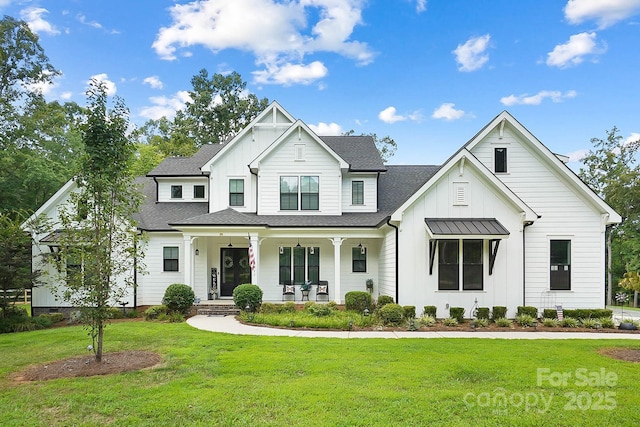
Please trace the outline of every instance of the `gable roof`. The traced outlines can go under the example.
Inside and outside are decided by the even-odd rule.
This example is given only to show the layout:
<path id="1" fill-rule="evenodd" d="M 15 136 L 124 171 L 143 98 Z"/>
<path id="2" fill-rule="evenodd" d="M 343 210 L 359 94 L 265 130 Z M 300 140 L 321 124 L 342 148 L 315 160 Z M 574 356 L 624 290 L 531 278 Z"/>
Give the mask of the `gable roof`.
<path id="1" fill-rule="evenodd" d="M 523 141 L 535 149 L 559 172 L 566 178 L 568 182 L 575 190 L 580 192 L 598 208 L 602 214 L 608 214 L 607 224 L 614 224 L 619 223 L 623 220 L 620 215 L 594 192 L 586 183 L 579 178 L 577 174 L 566 165 L 557 155 L 552 152 L 527 129 L 519 122 L 506 110 L 499 114 L 473 137 L 472 139 L 465 144 L 464 148 L 470 151 L 498 126 L 503 127 L 507 123 L 521 136 Z"/>
<path id="2" fill-rule="evenodd" d="M 320 136 L 319 138 L 337 154 L 349 164 L 350 171 L 355 172 L 379 172 L 386 171 L 386 169 L 372 136 L 362 136 Z"/>
<path id="3" fill-rule="evenodd" d="M 202 176 L 205 174 L 201 169 L 204 165 L 214 157 L 225 146 L 221 144 L 207 144 L 202 146 L 193 156 L 187 157 L 170 157 L 165 159 L 155 168 L 146 175 L 152 177 L 159 177 L 164 176 L 168 177 L 185 176 Z"/>

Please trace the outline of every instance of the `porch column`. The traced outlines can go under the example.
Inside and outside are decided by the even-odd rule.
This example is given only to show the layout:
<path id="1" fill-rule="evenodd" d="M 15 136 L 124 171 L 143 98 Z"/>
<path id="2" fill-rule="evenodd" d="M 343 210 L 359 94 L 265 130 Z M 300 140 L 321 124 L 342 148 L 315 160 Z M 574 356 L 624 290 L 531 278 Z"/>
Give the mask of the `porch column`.
<path id="1" fill-rule="evenodd" d="M 252 250 L 253 248 L 253 253 L 255 261 L 255 269 L 251 270 L 251 283 L 259 286 L 258 279 L 259 281 L 260 258 L 260 248 L 258 234 L 255 235 L 249 235 L 249 239 Z"/>
<path id="2" fill-rule="evenodd" d="M 185 284 L 193 288 L 193 266 L 192 264 L 193 260 L 192 253 L 192 237 L 189 235 L 184 235 L 184 284 Z"/>
<path id="3" fill-rule="evenodd" d="M 341 284 L 341 267 L 341 245 L 344 240 L 343 238 L 335 238 L 331 239 L 334 246 L 334 285 L 335 299 L 336 303 L 340 304 L 342 303 Z"/>

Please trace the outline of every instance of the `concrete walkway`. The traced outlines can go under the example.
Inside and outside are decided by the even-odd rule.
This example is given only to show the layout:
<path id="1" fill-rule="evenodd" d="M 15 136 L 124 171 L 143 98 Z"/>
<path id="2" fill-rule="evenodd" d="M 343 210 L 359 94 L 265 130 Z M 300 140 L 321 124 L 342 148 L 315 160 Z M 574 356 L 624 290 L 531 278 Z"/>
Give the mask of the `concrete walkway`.
<path id="1" fill-rule="evenodd" d="M 198 315 L 187 319 L 188 324 L 198 329 L 214 332 L 242 335 L 299 337 L 308 338 L 316 337 L 325 338 L 452 338 L 480 338 L 503 339 L 632 339 L 636 340 L 640 339 L 640 334 L 627 333 L 565 332 L 536 332 L 522 331 L 501 332 L 443 331 L 439 332 L 381 331 L 323 331 L 292 329 L 283 329 L 245 325 L 236 320 L 234 316 L 212 316 Z"/>

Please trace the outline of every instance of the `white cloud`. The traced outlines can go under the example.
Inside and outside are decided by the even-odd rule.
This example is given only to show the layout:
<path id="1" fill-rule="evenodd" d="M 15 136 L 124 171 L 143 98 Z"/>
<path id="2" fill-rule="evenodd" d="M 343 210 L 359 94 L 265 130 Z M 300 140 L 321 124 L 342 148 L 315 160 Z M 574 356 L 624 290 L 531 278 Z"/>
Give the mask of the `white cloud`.
<path id="1" fill-rule="evenodd" d="M 116 84 L 113 81 L 109 80 L 108 76 L 105 72 L 100 74 L 94 75 L 90 77 L 89 81 L 86 81 L 88 85 L 90 81 L 94 79 L 100 81 L 104 83 L 106 88 L 106 93 L 108 96 L 112 96 L 116 94 L 117 90 Z"/>
<path id="2" fill-rule="evenodd" d="M 427 0 L 417 0 L 416 3 L 416 11 L 419 13 L 426 11 L 427 7 Z"/>
<path id="3" fill-rule="evenodd" d="M 321 122 L 317 124 L 319 125 L 314 125 L 310 124 L 309 126 L 313 131 L 316 135 L 327 136 L 335 136 L 342 135 L 344 132 L 342 128 L 339 124 L 333 123 L 327 123 Z"/>
<path id="4" fill-rule="evenodd" d="M 150 76 L 145 78 L 143 81 L 144 84 L 147 84 L 151 86 L 151 88 L 156 89 L 161 89 L 163 88 L 163 84 L 159 77 L 155 75 L 154 76 Z"/>
<path id="5" fill-rule="evenodd" d="M 322 62 L 315 61 L 308 65 L 294 64 L 268 64 L 267 69 L 253 72 L 254 78 L 257 83 L 264 84 L 280 84 L 286 86 L 293 84 L 302 84 L 307 85 L 326 76 L 328 71 Z"/>
<path id="6" fill-rule="evenodd" d="M 459 71 L 473 71 L 479 69 L 488 61 L 489 57 L 485 52 L 489 48 L 490 34 L 471 38 L 463 44 L 457 46 L 457 47 L 452 53 L 454 54 L 459 65 Z"/>
<path id="7" fill-rule="evenodd" d="M 50 23 L 43 18 L 43 15 L 47 14 L 49 10 L 42 8 L 34 7 L 30 7 L 20 11 L 20 15 L 21 19 L 25 21 L 28 25 L 31 30 L 35 33 L 46 33 L 52 35 L 56 35 L 61 32 L 57 29 Z"/>
<path id="8" fill-rule="evenodd" d="M 569 0 L 564 9 L 566 19 L 572 24 L 578 24 L 590 20 L 596 21 L 601 29 L 608 27 L 640 12 L 640 0 Z"/>
<path id="9" fill-rule="evenodd" d="M 455 103 L 442 103 L 439 107 L 435 109 L 431 117 L 435 119 L 443 119 L 449 121 L 456 120 L 461 118 L 465 116 L 465 112 L 462 110 L 455 109 Z"/>
<path id="10" fill-rule="evenodd" d="M 635 142 L 639 142 L 640 140 L 640 133 L 631 133 L 629 137 L 625 140 L 625 145 L 628 145 Z"/>
<path id="11" fill-rule="evenodd" d="M 382 121 L 386 123 L 392 124 L 401 121 L 406 121 L 407 119 L 406 117 L 396 114 L 396 107 L 390 106 L 378 113 L 378 118 Z"/>
<path id="12" fill-rule="evenodd" d="M 65 91 L 61 93 L 59 97 L 61 99 L 66 101 L 71 99 L 73 95 L 74 94 L 70 91 Z"/>
<path id="13" fill-rule="evenodd" d="M 157 120 L 164 116 L 171 120 L 175 115 L 176 111 L 183 109 L 185 107 L 185 103 L 191 100 L 188 91 L 178 91 L 176 94 L 169 98 L 164 96 L 150 97 L 149 100 L 154 105 L 145 107 L 142 108 L 139 115 L 144 118 Z"/>
<path id="14" fill-rule="evenodd" d="M 102 29 L 103 27 L 101 24 L 96 21 L 87 21 L 86 16 L 82 14 L 78 14 L 76 17 L 78 21 L 84 25 L 85 25 L 98 29 Z"/>
<path id="15" fill-rule="evenodd" d="M 555 91 L 543 90 L 535 94 L 530 96 L 527 94 L 515 95 L 511 95 L 501 98 L 500 101 L 504 106 L 519 105 L 540 105 L 545 99 L 549 98 L 552 102 L 557 103 L 564 101 L 566 99 L 577 97 L 577 91 L 571 90 L 563 93 L 560 91 Z"/>
<path id="16" fill-rule="evenodd" d="M 305 55 L 320 52 L 332 52 L 350 58 L 363 65 L 372 62 L 374 55 L 366 43 L 350 39 L 355 27 L 362 24 L 361 10 L 363 1 L 359 0 L 296 0 L 285 2 L 269 0 L 196 0 L 186 4 L 178 4 L 170 8 L 172 22 L 170 26 L 160 28 L 152 47 L 161 58 L 168 60 L 177 59 L 177 51 L 200 45 L 216 52 L 226 49 L 237 49 L 255 54 L 256 63 L 266 68 L 257 72 L 255 77 L 269 83 L 286 84 L 296 83 L 309 84 L 310 80 L 326 74 L 326 66 L 323 71 L 316 63 L 306 64 L 304 60 Z"/>
<path id="17" fill-rule="evenodd" d="M 581 149 L 567 154 L 566 156 L 569 158 L 568 162 L 579 162 L 583 160 L 588 154 L 590 150 L 588 149 Z"/>
<path id="18" fill-rule="evenodd" d="M 603 42 L 599 47 L 595 40 L 597 36 L 595 32 L 588 33 L 584 32 L 571 36 L 567 43 L 556 46 L 553 51 L 548 53 L 546 64 L 550 66 L 555 66 L 560 68 L 564 68 L 582 63 L 586 55 L 597 55 L 606 52 L 606 46 Z"/>

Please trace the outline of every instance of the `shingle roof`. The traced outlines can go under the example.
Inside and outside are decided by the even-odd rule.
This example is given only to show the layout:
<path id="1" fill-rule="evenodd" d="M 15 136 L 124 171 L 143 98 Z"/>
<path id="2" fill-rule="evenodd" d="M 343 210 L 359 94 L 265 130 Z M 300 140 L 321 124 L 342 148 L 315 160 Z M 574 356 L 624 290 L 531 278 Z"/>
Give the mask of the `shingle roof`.
<path id="1" fill-rule="evenodd" d="M 202 176 L 202 171 L 199 169 L 206 164 L 211 159 L 225 146 L 221 144 L 207 144 L 200 147 L 199 151 L 190 157 L 172 157 L 164 159 L 157 167 L 147 174 L 147 176 Z"/>
<path id="2" fill-rule="evenodd" d="M 321 136 L 320 139 L 349 164 L 352 171 L 385 171 L 386 167 L 383 163 L 379 153 L 371 136 Z"/>

